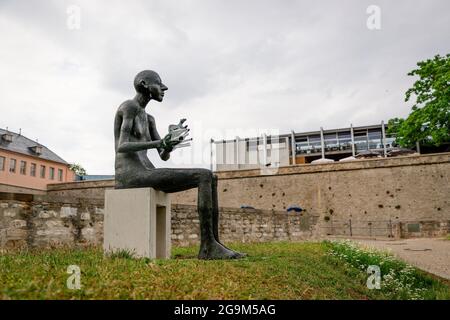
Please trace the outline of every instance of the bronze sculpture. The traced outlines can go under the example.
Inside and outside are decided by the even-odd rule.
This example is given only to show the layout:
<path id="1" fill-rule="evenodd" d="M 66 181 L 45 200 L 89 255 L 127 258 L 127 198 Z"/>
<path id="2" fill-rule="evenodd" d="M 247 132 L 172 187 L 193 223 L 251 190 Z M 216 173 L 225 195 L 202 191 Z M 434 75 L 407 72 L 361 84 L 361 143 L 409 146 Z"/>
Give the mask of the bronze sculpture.
<path id="1" fill-rule="evenodd" d="M 151 99 L 162 102 L 167 87 L 161 81 L 161 77 L 155 72 L 148 69 L 137 74 L 134 81 L 136 92 L 135 97 L 122 103 L 116 113 L 114 126 L 115 146 L 115 171 L 116 189 L 150 187 L 168 193 L 178 192 L 198 187 L 198 207 L 201 241 L 199 255 L 199 259 L 231 259 L 240 258 L 245 255 L 225 247 L 219 240 L 218 228 L 219 218 L 217 191 L 217 177 L 210 170 L 201 168 L 184 169 L 178 168 L 155 168 L 147 156 L 147 150 L 156 148 L 161 159 L 165 161 L 169 159 L 171 151 L 184 142 L 189 130 L 187 126 L 183 126 L 184 119 L 177 125 L 171 125 L 168 133 L 162 140 L 157 131 L 154 118 L 144 110 Z"/>

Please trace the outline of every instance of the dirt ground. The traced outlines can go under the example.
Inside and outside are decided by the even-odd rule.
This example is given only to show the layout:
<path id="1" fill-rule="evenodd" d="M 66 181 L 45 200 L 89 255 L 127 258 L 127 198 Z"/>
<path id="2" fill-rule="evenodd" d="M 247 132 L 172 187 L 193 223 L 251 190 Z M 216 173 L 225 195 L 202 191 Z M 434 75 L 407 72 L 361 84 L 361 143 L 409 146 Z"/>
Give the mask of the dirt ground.
<path id="1" fill-rule="evenodd" d="M 443 278 L 450 279 L 450 240 L 431 238 L 420 238 L 416 239 L 405 239 L 392 241 L 380 240 L 352 240 L 361 244 L 378 249 L 390 251 L 396 256 L 410 264 L 428 272 L 432 273 Z"/>

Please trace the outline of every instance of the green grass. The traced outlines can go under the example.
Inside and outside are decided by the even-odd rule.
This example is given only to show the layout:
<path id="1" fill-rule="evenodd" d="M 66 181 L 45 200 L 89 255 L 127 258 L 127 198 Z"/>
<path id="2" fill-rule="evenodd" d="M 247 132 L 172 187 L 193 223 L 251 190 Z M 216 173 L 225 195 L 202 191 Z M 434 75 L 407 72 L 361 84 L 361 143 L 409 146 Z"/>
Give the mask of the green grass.
<path id="1" fill-rule="evenodd" d="M 197 247 L 173 248 L 173 260 L 134 259 L 130 252 L 118 252 L 110 256 L 104 256 L 99 248 L 77 249 L 63 249 L 11 252 L 0 253 L 0 299 L 389 299 L 392 295 L 382 290 L 370 290 L 366 287 L 367 273 L 331 254 L 330 243 L 273 243 L 232 245 L 233 248 L 249 254 L 246 259 L 231 261 L 201 261 L 196 259 Z M 69 265 L 78 265 L 81 270 L 81 290 L 71 290 L 66 287 L 66 281 L 69 276 L 66 272 Z M 435 295 L 429 294 L 425 298 L 449 298 L 449 289 L 447 285 L 424 275 L 427 280 L 427 285 L 435 285 L 427 291 L 437 290 Z"/>
<path id="2" fill-rule="evenodd" d="M 448 235 L 447 235 L 445 239 L 448 240 L 450 240 L 450 234 Z"/>

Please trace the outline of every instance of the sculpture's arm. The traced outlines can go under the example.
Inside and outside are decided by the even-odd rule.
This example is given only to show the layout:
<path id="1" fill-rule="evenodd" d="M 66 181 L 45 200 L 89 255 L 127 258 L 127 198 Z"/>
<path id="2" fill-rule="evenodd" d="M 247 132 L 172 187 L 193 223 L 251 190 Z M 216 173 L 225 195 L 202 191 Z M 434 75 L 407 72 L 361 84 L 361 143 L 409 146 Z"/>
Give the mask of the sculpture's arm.
<path id="1" fill-rule="evenodd" d="M 152 140 L 157 140 L 161 141 L 161 138 L 156 128 L 156 124 L 154 119 L 151 115 L 147 115 L 149 124 L 149 131 L 152 138 Z M 164 161 L 166 161 L 170 158 L 170 154 L 171 150 L 166 149 L 159 146 L 157 149 L 161 159 Z"/>
<path id="2" fill-rule="evenodd" d="M 138 142 L 134 142 L 130 141 L 131 129 L 132 131 L 134 117 L 127 113 L 123 115 L 122 123 L 120 129 L 120 134 L 117 152 L 122 153 L 135 152 L 137 151 L 150 149 L 154 148 L 158 148 L 161 144 L 161 140 L 151 141 Z"/>

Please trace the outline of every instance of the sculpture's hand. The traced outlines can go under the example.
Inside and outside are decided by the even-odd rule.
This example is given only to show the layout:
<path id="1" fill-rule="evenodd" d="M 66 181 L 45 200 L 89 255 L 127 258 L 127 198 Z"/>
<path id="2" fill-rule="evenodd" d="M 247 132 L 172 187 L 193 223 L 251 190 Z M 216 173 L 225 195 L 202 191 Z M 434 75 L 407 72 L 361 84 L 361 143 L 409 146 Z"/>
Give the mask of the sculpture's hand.
<path id="1" fill-rule="evenodd" d="M 165 150 L 166 152 L 170 152 L 173 150 L 174 146 L 181 142 L 175 141 L 174 142 L 173 137 L 171 133 L 168 133 L 161 141 L 161 148 Z"/>
<path id="2" fill-rule="evenodd" d="M 181 147 L 188 146 L 190 143 L 181 144 L 179 143 L 193 140 L 191 139 L 185 139 L 188 135 L 190 130 L 187 126 L 182 124 L 187 120 L 182 118 L 177 125 L 169 125 L 169 133 L 162 140 L 162 145 L 161 147 L 170 152 L 178 145 Z"/>

